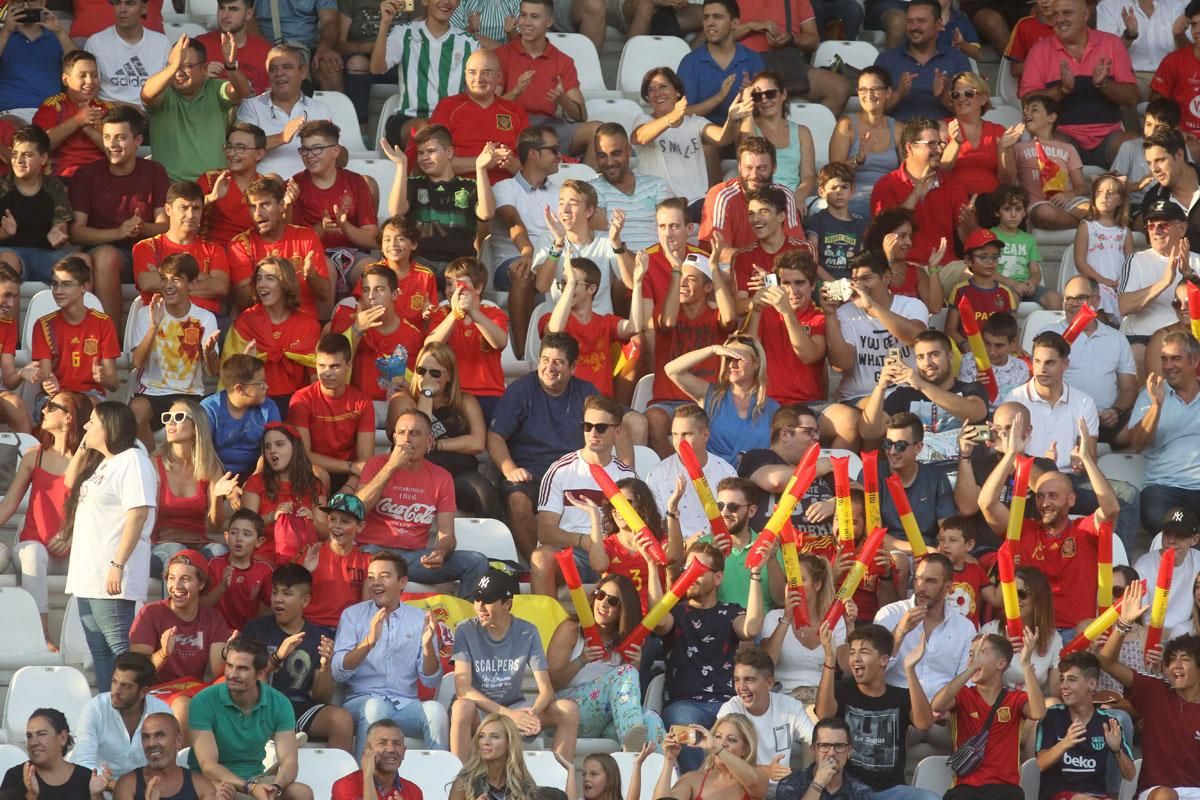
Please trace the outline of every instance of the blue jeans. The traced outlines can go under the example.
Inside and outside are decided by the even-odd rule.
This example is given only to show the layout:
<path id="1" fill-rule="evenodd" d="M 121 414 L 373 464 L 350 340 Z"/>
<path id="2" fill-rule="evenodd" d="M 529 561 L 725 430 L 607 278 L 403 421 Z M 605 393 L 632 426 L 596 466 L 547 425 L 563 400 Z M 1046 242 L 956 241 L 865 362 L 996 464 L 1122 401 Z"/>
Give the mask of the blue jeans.
<path id="1" fill-rule="evenodd" d="M 939 796 L 934 793 L 927 790 L 904 785 L 898 785 L 884 790 L 877 790 L 873 793 L 876 800 L 939 800 Z"/>
<path id="2" fill-rule="evenodd" d="M 518 259 L 514 257 L 505 260 L 496 266 L 493 272 L 493 284 L 496 291 L 501 292 L 512 292 L 512 279 L 510 273 L 510 265 Z"/>
<path id="3" fill-rule="evenodd" d="M 366 742 L 368 728 L 372 723 L 382 719 L 390 719 L 399 724 L 405 736 L 423 739 L 426 749 L 439 750 L 448 750 L 449 719 L 445 707 L 435 701 L 422 702 L 414 699 L 402 705 L 397 705 L 383 697 L 367 694 L 362 694 L 344 702 L 343 707 L 354 718 L 356 727 L 356 747 L 360 757 Z"/>
<path id="4" fill-rule="evenodd" d="M 696 724 L 710 730 L 715 723 L 719 710 L 727 699 L 700 700 L 685 699 L 673 701 L 664 707 L 661 719 L 669 731 L 671 726 Z M 703 761 L 703 751 L 693 747 L 682 747 L 678 759 L 680 774 L 698 769 Z"/>
<path id="5" fill-rule="evenodd" d="M 159 579 L 163 577 L 166 563 L 177 554 L 191 546 L 176 542 L 161 542 L 151 547 L 150 578 Z M 198 548 L 199 552 L 207 558 L 211 559 L 229 552 L 228 547 L 219 543 L 210 543 Z"/>
<path id="6" fill-rule="evenodd" d="M 1200 508 L 1200 490 L 1192 490 L 1160 485 L 1145 485 L 1140 493 L 1141 507 L 1140 512 L 1142 527 L 1151 534 L 1160 532 L 1163 521 L 1169 511 L 1176 507 Z"/>
<path id="7" fill-rule="evenodd" d="M 129 650 L 129 632 L 135 616 L 135 602 L 130 600 L 86 598 L 79 597 L 78 604 L 80 617 L 87 643 L 93 657 L 97 685 L 102 691 L 111 686 L 115 657 Z"/>
<path id="8" fill-rule="evenodd" d="M 459 585 L 458 596 L 468 598 L 472 596 L 479 580 L 489 569 L 487 556 L 474 551 L 456 550 L 445 558 L 441 567 L 434 570 L 421 565 L 420 559 L 434 550 L 431 546 L 418 550 L 406 550 L 382 547 L 375 545 L 366 545 L 361 548 L 364 552 L 372 553 L 382 551 L 392 552 L 403 558 L 407 564 L 409 580 L 426 584 L 443 583 L 457 580 Z"/>

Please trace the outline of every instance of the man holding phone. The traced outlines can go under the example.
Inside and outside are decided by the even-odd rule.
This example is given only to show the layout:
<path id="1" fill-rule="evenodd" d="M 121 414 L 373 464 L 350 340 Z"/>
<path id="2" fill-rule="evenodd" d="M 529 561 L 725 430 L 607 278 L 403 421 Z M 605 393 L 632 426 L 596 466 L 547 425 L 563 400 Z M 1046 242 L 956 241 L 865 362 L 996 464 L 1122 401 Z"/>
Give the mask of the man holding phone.
<path id="1" fill-rule="evenodd" d="M 360 769 L 339 779 L 332 785 L 331 800 L 361 800 L 369 796 L 391 800 L 405 800 L 421 796 L 421 790 L 416 785 L 400 776 L 398 772 L 406 753 L 405 737 L 400 725 L 392 719 L 382 719 L 370 724 L 367 733 L 367 741 L 360 760 Z M 374 795 L 369 795 L 366 789 L 369 785 L 375 789 Z"/>
<path id="2" fill-rule="evenodd" d="M 0 111 L 11 112 L 24 119 L 31 119 L 45 99 L 61 92 L 60 76 L 63 56 L 77 48 L 54 13 L 45 8 L 45 0 L 10 0 L 0 33 Z"/>

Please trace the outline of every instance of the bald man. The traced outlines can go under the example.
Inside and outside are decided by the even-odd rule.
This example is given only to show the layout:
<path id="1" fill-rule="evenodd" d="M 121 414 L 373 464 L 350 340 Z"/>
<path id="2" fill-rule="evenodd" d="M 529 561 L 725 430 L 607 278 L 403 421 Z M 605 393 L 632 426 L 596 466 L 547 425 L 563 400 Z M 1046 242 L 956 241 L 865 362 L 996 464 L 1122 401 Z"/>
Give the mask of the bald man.
<path id="1" fill-rule="evenodd" d="M 998 405 L 993 414 L 992 422 L 987 425 L 989 438 L 981 439 L 973 435 L 973 429 L 965 427 L 961 430 L 958 442 L 959 453 L 958 474 L 954 489 L 955 506 L 959 514 L 970 517 L 979 511 L 980 486 L 1006 453 L 1010 430 L 1014 424 L 1019 426 L 1021 437 L 1027 442 L 1032 435 L 1033 430 L 1029 415 L 1023 405 L 1012 400 Z M 1056 466 L 1052 460 L 1042 457 L 1035 457 L 1031 474 L 1033 479 L 1038 478 L 1042 473 L 1055 470 Z M 1001 499 L 1007 505 L 1011 503 L 1012 486 L 1010 482 L 1005 484 Z M 1031 503 L 1026 507 L 1032 509 L 1035 504 Z"/>
<path id="2" fill-rule="evenodd" d="M 1094 617 L 1097 586 L 1098 539 L 1097 531 L 1101 523 L 1114 521 L 1120 511 L 1119 502 L 1111 486 L 1096 464 L 1094 449 L 1089 443 L 1071 455 L 1079 461 L 1096 496 L 1098 508 L 1092 513 L 1074 520 L 1069 517 L 1077 501 L 1071 476 L 1057 471 L 1045 472 L 1031 482 L 1035 496 L 1036 518 L 1023 520 L 1017 556 L 1018 564 L 1037 567 L 1047 576 L 1053 593 L 1055 626 L 1062 632 L 1064 640 L 1071 638 L 1070 632 L 1082 622 Z M 1007 482 L 1014 469 L 1016 456 L 1025 451 L 1026 439 L 1022 425 L 1014 424 L 1009 428 L 1003 456 L 980 490 L 978 503 L 986 521 L 997 536 L 1004 536 L 1008 526 L 1009 508 L 1001 501 Z M 1086 423 L 1080 419 L 1080 435 L 1085 444 L 1089 442 Z"/>
<path id="3" fill-rule="evenodd" d="M 175 717 L 168 713 L 161 712 L 148 715 L 142 724 L 141 741 L 147 764 L 119 778 L 113 793 L 114 800 L 145 800 L 151 789 L 158 800 L 231 800 L 235 795 L 233 785 L 222 786 L 220 792 L 205 775 L 186 770 L 177 765 L 176 760 L 183 743 L 180 727 Z"/>
<path id="4" fill-rule="evenodd" d="M 487 143 L 491 142 L 501 146 L 496 164 L 487 172 L 493 185 L 516 174 L 521 165 L 515 155 L 518 135 L 529 125 L 526 113 L 520 105 L 501 96 L 503 78 L 497 58 L 491 51 L 477 50 L 467 60 L 465 70 L 466 91 L 439 101 L 431 116 L 430 123 L 444 125 L 450 131 L 454 145 L 453 167 L 456 173 L 465 177 L 474 177 L 476 159 Z"/>

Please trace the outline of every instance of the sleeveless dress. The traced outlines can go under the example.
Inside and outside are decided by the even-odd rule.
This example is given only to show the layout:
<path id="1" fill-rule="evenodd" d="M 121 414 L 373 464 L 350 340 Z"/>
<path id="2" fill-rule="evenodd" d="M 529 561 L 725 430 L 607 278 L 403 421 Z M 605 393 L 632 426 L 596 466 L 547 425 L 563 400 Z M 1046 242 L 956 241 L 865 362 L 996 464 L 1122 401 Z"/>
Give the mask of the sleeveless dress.
<path id="1" fill-rule="evenodd" d="M 857 166 L 855 177 L 855 192 L 850 201 L 849 210 L 867 219 L 871 218 L 870 197 L 874 185 L 881 178 L 899 167 L 899 158 L 896 148 L 895 120 L 890 117 L 885 117 L 888 129 L 889 141 L 889 149 L 882 152 L 867 154 L 864 163 Z M 849 151 L 851 159 L 858 150 L 860 137 L 858 126 L 858 113 L 848 114 L 854 135 Z"/>

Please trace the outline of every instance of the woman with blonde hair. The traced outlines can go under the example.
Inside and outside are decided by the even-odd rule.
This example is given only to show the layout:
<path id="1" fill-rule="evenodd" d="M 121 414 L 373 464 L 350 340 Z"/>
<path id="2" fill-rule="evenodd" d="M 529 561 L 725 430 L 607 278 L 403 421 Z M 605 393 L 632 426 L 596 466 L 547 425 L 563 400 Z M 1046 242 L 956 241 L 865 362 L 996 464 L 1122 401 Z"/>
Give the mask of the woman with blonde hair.
<path id="1" fill-rule="evenodd" d="M 208 540 L 208 530 L 221 530 L 224 520 L 226 499 L 241 497 L 236 476 L 224 470 L 216 454 L 209 419 L 195 400 L 179 398 L 162 415 L 165 438 L 151 458 L 159 478 L 158 511 L 152 536 L 151 577 L 161 577 L 164 565 L 177 553 L 188 548 L 200 550 L 208 559 L 227 552 L 225 545 Z"/>
<path id="2" fill-rule="evenodd" d="M 511 719 L 497 712 L 493 712 L 484 718 L 475 734 L 473 752 L 450 786 L 448 800 L 476 800 L 481 797 L 487 800 L 533 800 L 537 786 L 525 764 L 520 731 Z"/>
<path id="3" fill-rule="evenodd" d="M 986 79 L 972 72 L 961 72 L 952 77 L 949 94 L 953 117 L 939 123 L 942 136 L 946 143 L 941 156 L 942 173 L 952 174 L 968 195 L 994 192 L 1000 185 L 998 176 L 1002 164 L 1011 162 L 1013 158 L 1011 148 L 1016 145 L 1024 131 L 1024 123 L 1018 123 L 1007 130 L 999 124 L 983 119 L 983 115 L 990 107 L 990 91 Z"/>
<path id="4" fill-rule="evenodd" d="M 667 363 L 664 368 L 668 377 L 688 396 L 703 407 L 709 417 L 710 438 L 707 447 L 708 451 L 734 464 L 740 451 L 770 447 L 770 419 L 781 405 L 767 396 L 767 363 L 761 342 L 753 336 L 733 335 L 722 345 L 711 345 L 684 354 Z M 720 356 L 720 366 L 715 383 L 693 373 L 714 356 Z"/>
<path id="5" fill-rule="evenodd" d="M 815 702 L 825 657 L 819 630 L 821 622 L 834 600 L 835 591 L 833 571 L 828 560 L 805 552 L 799 556 L 808 613 L 809 625 L 798 629 L 794 624 L 794 608 L 799 601 L 798 596 L 785 590 L 784 608 L 769 611 L 764 620 L 764 634 L 769 634 L 762 646 L 776 664 L 775 677 L 783 692 L 804 703 Z M 847 628 L 846 620 L 853 622 L 858 612 L 852 601 L 847 604 L 847 611 L 838 621 L 832 631 L 832 640 L 843 669 L 847 668 L 845 642 L 851 628 Z"/>
<path id="6" fill-rule="evenodd" d="M 757 767 L 757 740 L 754 726 L 744 714 L 733 713 L 719 719 L 710 731 L 698 725 L 687 725 L 690 741 L 686 743 L 705 751 L 705 756 L 700 769 L 684 773 L 672 786 L 671 780 L 682 744 L 674 725 L 663 741 L 664 763 L 654 791 L 655 798 L 672 798 L 678 800 L 752 800 L 766 798 L 769 784 L 766 773 Z"/>

